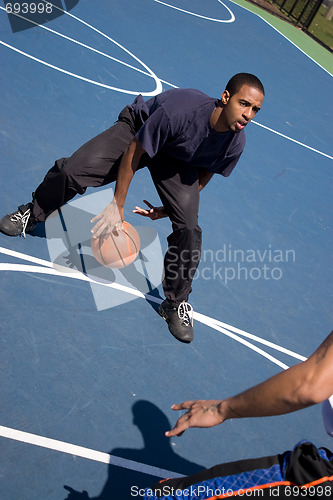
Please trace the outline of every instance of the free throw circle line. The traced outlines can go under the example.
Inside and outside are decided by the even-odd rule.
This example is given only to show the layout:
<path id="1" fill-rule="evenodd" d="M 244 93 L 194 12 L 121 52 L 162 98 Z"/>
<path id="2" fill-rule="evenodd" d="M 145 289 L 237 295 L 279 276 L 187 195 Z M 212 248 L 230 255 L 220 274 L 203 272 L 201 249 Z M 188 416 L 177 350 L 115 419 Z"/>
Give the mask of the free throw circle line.
<path id="1" fill-rule="evenodd" d="M 220 0 L 217 1 L 226 8 L 229 13 L 231 17 L 227 20 L 223 20 L 214 18 L 210 18 L 190 11 L 185 10 L 180 8 L 166 3 L 161 1 L 162 0 L 154 0 L 155 2 L 171 8 L 193 16 L 201 18 L 205 20 L 222 23 L 231 23 L 235 21 L 235 17 L 232 11 Z"/>
<path id="2" fill-rule="evenodd" d="M 37 62 L 60 72 L 78 79 L 101 87 L 131 95 L 137 95 L 140 93 L 144 96 L 154 96 L 162 92 L 162 84 L 160 80 L 150 68 L 137 57 L 127 49 L 107 35 L 89 24 L 66 11 L 52 4 L 54 7 L 90 28 L 106 38 L 125 52 L 145 68 L 148 72 L 148 76 L 154 79 L 156 85 L 155 90 L 148 92 L 132 91 L 109 85 L 87 78 L 54 65 L 21 50 L 1 40 L 0 43 L 10 49 L 28 58 Z M 130 68 L 145 74 L 147 74 L 143 71 L 97 50 L 80 42 L 55 31 L 45 26 L 41 25 L 22 16 L 17 14 L 13 14 L 38 26 L 39 27 L 70 41 L 111 59 Z M 6 12 L 6 9 L 0 6 L 0 9 Z M 50 3 L 52 2 L 45 1 L 45 3 Z"/>

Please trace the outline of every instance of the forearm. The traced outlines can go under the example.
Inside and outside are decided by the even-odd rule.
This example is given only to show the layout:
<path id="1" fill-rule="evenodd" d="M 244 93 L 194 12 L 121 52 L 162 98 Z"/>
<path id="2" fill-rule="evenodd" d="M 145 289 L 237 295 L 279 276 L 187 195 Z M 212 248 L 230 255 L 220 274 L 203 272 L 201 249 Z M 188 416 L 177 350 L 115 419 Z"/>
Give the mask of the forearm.
<path id="1" fill-rule="evenodd" d="M 280 373 L 260 384 L 236 396 L 228 398 L 220 403 L 219 410 L 223 419 L 277 415 L 293 412 L 323 401 L 333 393 L 333 335 L 332 332 L 309 359 Z"/>
<path id="2" fill-rule="evenodd" d="M 204 169 L 200 169 L 199 176 L 199 191 L 201 191 L 208 183 L 214 174 L 209 172 L 208 171 Z"/>
<path id="3" fill-rule="evenodd" d="M 299 368 L 299 364 L 284 372 L 278 374 L 262 383 L 247 390 L 242 393 L 224 400 L 219 404 L 219 412 L 223 421 L 232 418 L 260 417 L 278 415 L 293 412 L 314 404 L 310 399 L 306 400 L 301 397 L 299 391 L 302 381 L 302 377 Z"/>
<path id="4" fill-rule="evenodd" d="M 145 152 L 142 147 L 140 143 L 135 138 L 131 143 L 128 148 L 125 152 L 121 161 L 119 168 L 116 184 L 114 197 L 118 207 L 121 211 L 124 207 L 125 201 L 130 184 L 137 169 L 139 164 L 140 159 Z"/>
<path id="5" fill-rule="evenodd" d="M 293 412 L 323 401 L 333 395 L 333 331 L 316 351 L 305 361 L 288 369 L 253 387 L 235 396 L 221 400 L 206 400 L 188 401 L 171 406 L 175 410 L 188 410 L 185 414 L 179 418 L 174 428 L 165 434 L 169 437 L 176 435 L 180 436 L 188 427 L 211 427 L 222 423 L 226 420 L 233 418 L 260 417 L 278 415 Z"/>

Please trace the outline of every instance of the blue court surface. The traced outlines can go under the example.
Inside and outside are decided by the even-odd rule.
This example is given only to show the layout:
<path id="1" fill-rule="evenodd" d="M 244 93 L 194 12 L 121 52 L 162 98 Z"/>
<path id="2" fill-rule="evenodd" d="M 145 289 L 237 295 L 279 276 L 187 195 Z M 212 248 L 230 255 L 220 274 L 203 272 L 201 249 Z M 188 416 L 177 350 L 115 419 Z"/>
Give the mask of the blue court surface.
<path id="1" fill-rule="evenodd" d="M 52 3 L 41 2 L 50 12 L 48 21 L 43 14 L 19 13 L 31 21 L 7 14 L 1 1 L 1 216 L 30 201 L 31 193 L 57 158 L 70 155 L 82 144 L 114 123 L 121 109 L 140 93 L 147 97 L 174 87 L 195 88 L 219 98 L 229 77 L 238 72 L 255 73 L 267 88 L 263 108 L 247 130 L 247 147 L 230 179 L 216 175 L 201 194 L 200 223 L 203 230 L 203 252 L 190 300 L 195 312 L 195 340 L 188 346 L 174 339 L 155 309 L 163 297 L 161 282 L 162 265 L 170 223 L 165 219 L 154 223 L 131 212 L 144 199 L 160 204 L 147 169 L 139 170 L 131 185 L 126 204 L 126 220 L 138 227 L 143 249 L 136 262 L 121 272 L 100 268 L 92 258 L 89 241 L 90 219 L 110 201 L 114 185 L 90 191 L 70 203 L 25 238 L 0 237 L 1 320 L 0 391 L 1 498 L 5 500 L 123 499 L 140 498 L 139 488 L 152 485 L 160 478 L 189 474 L 218 463 L 285 452 L 303 438 L 330 449 L 330 439 L 323 429 L 320 405 L 288 416 L 228 421 L 218 428 L 189 430 L 180 438 L 167 439 L 163 433 L 177 421 L 170 404 L 190 399 L 226 398 L 308 357 L 332 329 L 332 98 L 332 76 L 257 16 L 230 1 L 210 0 L 131 0 L 59 1 Z"/>

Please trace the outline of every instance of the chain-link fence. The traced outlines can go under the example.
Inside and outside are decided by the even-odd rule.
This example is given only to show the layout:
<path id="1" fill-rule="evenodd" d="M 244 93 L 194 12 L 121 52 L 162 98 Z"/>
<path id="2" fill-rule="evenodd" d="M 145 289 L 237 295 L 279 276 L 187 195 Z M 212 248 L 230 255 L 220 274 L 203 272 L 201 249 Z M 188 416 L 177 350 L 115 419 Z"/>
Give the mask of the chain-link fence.
<path id="1" fill-rule="evenodd" d="M 270 0 L 270 2 L 277 6 L 282 13 L 286 15 L 291 22 L 306 32 L 333 53 L 333 0 Z"/>

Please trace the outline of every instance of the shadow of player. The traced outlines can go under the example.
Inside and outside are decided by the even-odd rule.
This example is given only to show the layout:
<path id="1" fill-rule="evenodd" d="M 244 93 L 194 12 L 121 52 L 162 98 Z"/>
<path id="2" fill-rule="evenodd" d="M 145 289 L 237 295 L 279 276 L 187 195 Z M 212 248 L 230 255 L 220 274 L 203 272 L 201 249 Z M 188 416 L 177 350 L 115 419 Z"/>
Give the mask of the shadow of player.
<path id="1" fill-rule="evenodd" d="M 169 439 L 164 436 L 164 432 L 171 428 L 169 421 L 162 411 L 156 406 L 148 401 L 141 400 L 134 404 L 132 409 L 133 413 L 133 424 L 137 426 L 141 433 L 144 441 L 144 445 L 142 449 L 137 449 L 115 448 L 110 453 L 111 456 L 115 456 L 137 462 L 137 465 L 144 464 L 185 475 L 193 474 L 205 468 L 183 458 L 176 454 L 172 448 Z M 138 492 L 145 488 L 149 488 L 158 482 L 162 477 L 147 474 L 144 470 L 140 472 L 112 465 L 109 465 L 108 479 L 101 492 L 97 497 L 90 497 L 87 491 L 79 492 L 66 485 L 64 487 L 69 493 L 65 500 L 108 500 L 112 499 L 131 500 L 136 496 L 139 497 Z"/>

